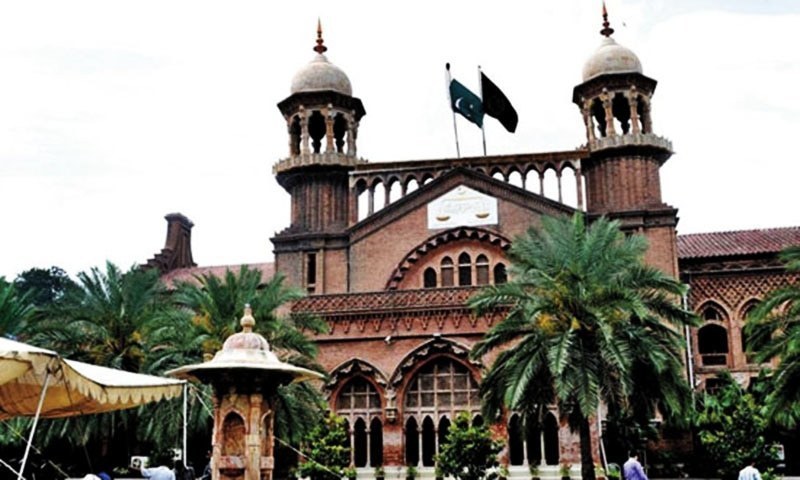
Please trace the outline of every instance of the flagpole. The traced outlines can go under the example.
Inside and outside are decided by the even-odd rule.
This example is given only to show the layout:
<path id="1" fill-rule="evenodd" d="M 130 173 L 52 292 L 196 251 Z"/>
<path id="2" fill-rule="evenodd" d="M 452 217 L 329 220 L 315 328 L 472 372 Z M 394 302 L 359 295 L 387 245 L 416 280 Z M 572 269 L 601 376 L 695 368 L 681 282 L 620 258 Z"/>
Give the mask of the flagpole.
<path id="1" fill-rule="evenodd" d="M 482 81 L 481 68 L 479 64 L 478 66 L 479 88 L 480 98 L 483 105 L 483 94 Z M 482 122 L 481 126 L 482 136 L 483 152 L 484 156 L 487 156 L 486 141 L 484 125 Z"/>
<path id="2" fill-rule="evenodd" d="M 450 70 L 450 66 L 449 61 L 446 65 L 446 72 L 447 90 L 449 105 L 448 105 L 452 113 L 453 117 L 453 122 L 455 138 L 455 142 L 457 153 L 457 158 L 460 158 L 460 150 L 458 138 L 456 119 L 455 111 L 452 106 L 452 99 L 450 93 L 450 85 L 452 81 Z"/>

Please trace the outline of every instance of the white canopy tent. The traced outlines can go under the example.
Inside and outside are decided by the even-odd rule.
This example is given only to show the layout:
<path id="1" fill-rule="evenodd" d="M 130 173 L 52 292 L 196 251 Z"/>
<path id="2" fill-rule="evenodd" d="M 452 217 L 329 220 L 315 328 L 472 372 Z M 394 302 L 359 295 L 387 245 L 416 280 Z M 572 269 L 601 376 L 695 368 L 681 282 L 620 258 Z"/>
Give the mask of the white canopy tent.
<path id="1" fill-rule="evenodd" d="M 34 421 L 24 455 L 17 476 L 21 479 L 35 430 L 39 418 L 58 418 L 105 412 L 135 407 L 147 403 L 178 397 L 184 393 L 185 381 L 133 373 L 64 359 L 55 352 L 0 337 L 0 420 L 21 416 L 33 417 Z"/>

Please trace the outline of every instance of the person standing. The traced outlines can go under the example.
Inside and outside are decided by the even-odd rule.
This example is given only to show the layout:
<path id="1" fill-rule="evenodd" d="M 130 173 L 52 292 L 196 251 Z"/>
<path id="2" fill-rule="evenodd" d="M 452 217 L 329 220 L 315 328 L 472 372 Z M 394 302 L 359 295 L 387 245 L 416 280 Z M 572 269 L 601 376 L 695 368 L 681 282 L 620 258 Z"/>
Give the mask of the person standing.
<path id="1" fill-rule="evenodd" d="M 756 461 L 750 461 L 750 463 L 739 472 L 738 480 L 761 480 L 761 476 L 759 470 L 754 466 Z"/>
<path id="2" fill-rule="evenodd" d="M 624 463 L 623 468 L 624 480 L 649 480 L 638 460 L 638 453 L 632 450 L 629 455 L 629 459 Z"/>

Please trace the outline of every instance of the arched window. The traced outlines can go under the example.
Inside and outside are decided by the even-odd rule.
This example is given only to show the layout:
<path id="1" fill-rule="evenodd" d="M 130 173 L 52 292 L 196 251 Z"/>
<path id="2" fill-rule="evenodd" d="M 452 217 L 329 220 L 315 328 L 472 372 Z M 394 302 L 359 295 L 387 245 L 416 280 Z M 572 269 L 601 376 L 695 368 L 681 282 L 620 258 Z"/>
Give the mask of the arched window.
<path id="1" fill-rule="evenodd" d="M 243 418 L 236 413 L 232 412 L 225 417 L 223 424 L 224 439 L 222 447 L 222 455 L 231 456 L 243 455 L 245 450 L 245 445 L 246 427 Z"/>
<path id="2" fill-rule="evenodd" d="M 507 282 L 507 278 L 506 267 L 503 263 L 497 263 L 494 268 L 494 284 L 503 284 Z"/>
<path id="3" fill-rule="evenodd" d="M 425 269 L 423 276 L 423 288 L 435 288 L 437 285 L 437 276 L 436 271 L 433 267 L 429 267 Z"/>
<path id="4" fill-rule="evenodd" d="M 756 359 L 757 353 L 765 347 L 766 340 L 759 338 L 759 341 L 755 341 L 747 334 L 746 327 L 748 318 L 753 311 L 757 307 L 757 302 L 751 302 L 742 309 L 741 318 L 741 336 L 742 350 L 745 354 L 746 362 L 750 364 L 756 363 Z"/>
<path id="5" fill-rule="evenodd" d="M 451 418 L 456 412 L 466 411 L 476 415 L 480 409 L 480 402 L 478 394 L 478 386 L 467 367 L 451 358 L 440 357 L 422 366 L 410 383 L 404 397 L 404 412 L 406 416 L 406 459 L 409 465 L 418 465 L 417 459 L 421 460 L 423 466 L 433 466 L 433 456 L 438 450 L 438 445 L 444 440 L 441 429 L 446 425 L 445 430 L 449 430 Z M 436 436 L 434 419 L 439 419 L 440 435 Z M 421 423 L 422 429 L 416 428 Z M 412 452 L 415 447 L 417 453 Z"/>
<path id="6" fill-rule="evenodd" d="M 293 155 L 299 155 L 301 150 L 300 146 L 301 140 L 301 130 L 300 119 L 298 116 L 294 116 L 291 122 L 290 131 L 291 144 L 290 142 L 290 153 Z"/>
<path id="7" fill-rule="evenodd" d="M 336 413 L 347 420 L 348 426 L 352 426 L 352 431 L 347 427 L 350 434 L 348 443 L 352 443 L 351 456 L 351 461 L 356 467 L 376 466 L 376 454 L 382 463 L 382 451 L 382 425 L 380 419 L 382 414 L 381 399 L 373 384 L 363 377 L 354 377 L 348 381 L 340 391 L 336 400 Z M 376 439 L 380 439 L 378 443 L 375 443 Z"/>
<path id="8" fill-rule="evenodd" d="M 437 447 L 437 440 L 433 421 L 430 416 L 426 416 L 423 421 L 422 426 L 422 466 L 434 466 L 434 459 Z"/>
<path id="9" fill-rule="evenodd" d="M 520 416 L 517 414 L 513 414 L 509 420 L 508 429 L 508 449 L 509 463 L 512 465 L 523 465 L 524 461 L 524 444 L 522 432 Z"/>
<path id="10" fill-rule="evenodd" d="M 370 447 L 369 451 L 370 457 L 370 466 L 374 467 L 383 465 L 383 446 L 382 423 L 378 417 L 374 417 L 370 425 L 369 438 L 369 443 Z"/>
<path id="11" fill-rule="evenodd" d="M 485 285 L 489 284 L 489 263 L 488 259 L 485 255 L 481 254 L 476 258 L 476 285 Z"/>
<path id="12" fill-rule="evenodd" d="M 471 259 L 468 253 L 461 253 L 458 259 L 459 263 L 458 270 L 459 282 L 459 286 L 468 286 L 472 285 L 472 270 Z"/>
<path id="13" fill-rule="evenodd" d="M 406 464 L 415 466 L 419 464 L 419 432 L 416 420 L 414 417 L 409 417 L 406 422 L 405 429 L 405 456 Z"/>
<path id="14" fill-rule="evenodd" d="M 340 113 L 336 115 L 334 122 L 333 131 L 336 151 L 339 153 L 345 153 L 344 147 L 345 145 L 345 137 L 347 130 L 347 121 L 343 115 Z"/>
<path id="15" fill-rule="evenodd" d="M 709 366 L 727 365 L 728 343 L 728 339 L 727 330 L 722 326 L 715 324 L 707 324 L 698 330 L 698 352 L 701 356 L 703 365 Z"/>
<path id="16" fill-rule="evenodd" d="M 308 121 L 308 131 L 312 141 L 312 148 L 314 153 L 321 153 L 322 140 L 326 133 L 326 125 L 324 117 L 319 111 L 313 111 Z"/>
<path id="17" fill-rule="evenodd" d="M 450 420 L 446 417 L 442 417 L 439 422 L 437 436 L 438 434 L 438 442 L 439 448 L 447 442 L 447 437 L 449 433 L 449 429 L 451 424 Z"/>
<path id="18" fill-rule="evenodd" d="M 362 417 L 358 417 L 354 423 L 352 436 L 354 446 L 352 454 L 353 464 L 357 467 L 363 467 L 367 466 L 368 438 L 366 424 Z"/>
<path id="19" fill-rule="evenodd" d="M 544 443 L 545 463 L 548 465 L 559 465 L 559 446 L 558 431 L 559 429 L 558 422 L 552 412 L 548 412 L 545 416 L 543 424 L 543 437 Z"/>
<path id="20" fill-rule="evenodd" d="M 449 257 L 444 257 L 441 262 L 441 287 L 450 287 L 454 286 L 454 267 L 452 259 Z"/>
<path id="21" fill-rule="evenodd" d="M 723 321 L 724 318 L 719 309 L 711 305 L 708 305 L 703 308 L 702 316 L 705 321 Z"/>

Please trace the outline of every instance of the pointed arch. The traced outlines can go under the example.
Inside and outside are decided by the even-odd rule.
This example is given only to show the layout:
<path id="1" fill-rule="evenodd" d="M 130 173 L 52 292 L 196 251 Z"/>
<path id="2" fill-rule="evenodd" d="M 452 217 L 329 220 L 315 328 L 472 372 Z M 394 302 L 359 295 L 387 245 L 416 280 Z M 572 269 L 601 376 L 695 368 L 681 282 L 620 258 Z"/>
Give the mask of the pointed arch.
<path id="1" fill-rule="evenodd" d="M 510 248 L 511 242 L 508 238 L 496 232 L 478 227 L 456 227 L 433 235 L 411 249 L 397 265 L 390 276 L 385 286 L 385 290 L 396 290 L 405 277 L 405 273 L 415 264 L 421 261 L 423 257 L 432 251 L 449 243 L 456 241 L 468 239 L 488 243 L 506 251 Z"/>
<path id="2" fill-rule="evenodd" d="M 398 364 L 398 366 L 389 378 L 387 385 L 391 388 L 397 388 L 407 382 L 409 375 L 435 356 L 449 356 L 467 365 L 476 377 L 481 363 L 469 358 L 470 347 L 446 338 L 439 337 L 428 341 L 418 346 L 408 353 Z"/>

